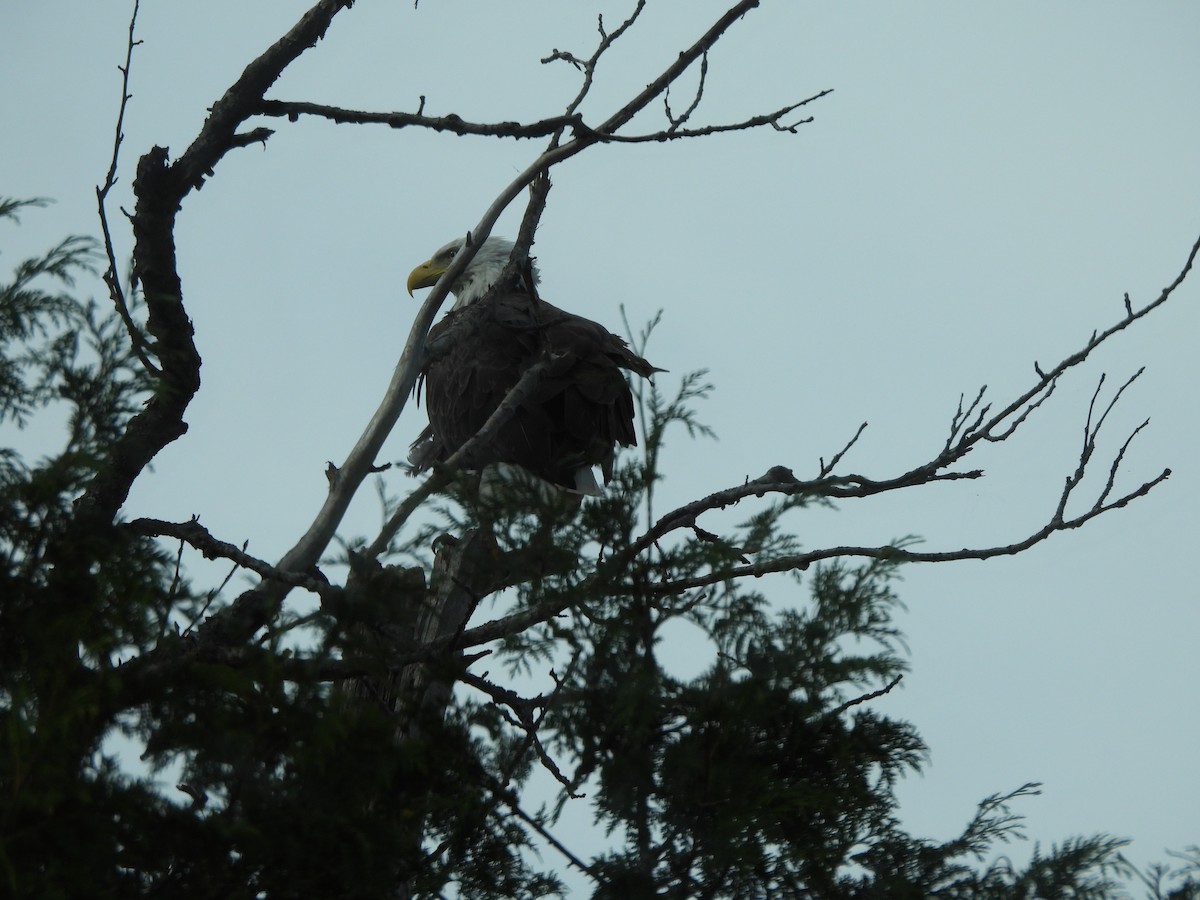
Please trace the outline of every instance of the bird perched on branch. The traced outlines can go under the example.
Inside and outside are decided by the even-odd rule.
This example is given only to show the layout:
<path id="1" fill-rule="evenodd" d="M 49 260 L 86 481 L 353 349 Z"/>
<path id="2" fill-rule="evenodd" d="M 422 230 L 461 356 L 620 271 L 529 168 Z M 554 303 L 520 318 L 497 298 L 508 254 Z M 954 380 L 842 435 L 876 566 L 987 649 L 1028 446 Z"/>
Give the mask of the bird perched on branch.
<path id="1" fill-rule="evenodd" d="M 426 363 L 422 371 L 429 425 L 413 445 L 409 460 L 419 470 L 446 459 L 475 436 L 531 367 L 541 364 L 510 416 L 484 440 L 469 464 L 476 469 L 495 463 L 517 466 L 540 479 L 575 493 L 598 494 L 600 489 L 592 468 L 599 465 L 605 482 L 611 478 L 616 445 L 634 446 L 633 400 L 623 369 L 647 377 L 660 370 L 630 350 L 626 342 L 595 322 L 564 311 L 541 300 L 536 293 L 537 273 L 531 259 L 517 265 L 516 275 L 499 284 L 515 245 L 504 238 L 488 237 L 450 290 L 457 297 L 453 309 L 429 332 Z M 407 282 L 409 292 L 434 285 L 464 246 L 464 239 L 449 242 L 411 272 Z"/>

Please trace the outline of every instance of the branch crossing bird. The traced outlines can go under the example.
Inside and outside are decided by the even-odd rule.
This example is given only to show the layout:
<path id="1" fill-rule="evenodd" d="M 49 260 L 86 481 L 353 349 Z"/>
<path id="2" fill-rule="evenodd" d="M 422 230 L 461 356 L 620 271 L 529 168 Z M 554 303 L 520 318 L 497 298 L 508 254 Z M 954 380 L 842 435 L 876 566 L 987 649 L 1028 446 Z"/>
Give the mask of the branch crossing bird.
<path id="1" fill-rule="evenodd" d="M 648 378 L 661 370 L 630 350 L 626 342 L 596 322 L 560 309 L 540 299 L 536 289 L 538 274 L 530 258 L 521 275 L 494 291 L 512 254 L 514 243 L 499 237 L 488 237 L 450 290 L 457 299 L 452 309 L 429 331 L 426 362 L 422 371 L 429 425 L 412 445 L 409 460 L 418 471 L 446 459 L 475 435 L 531 366 L 544 361 L 544 370 L 511 416 L 473 458 L 473 464 L 515 466 L 570 493 L 600 494 L 593 467 L 599 467 L 606 484 L 612 477 L 615 447 L 636 445 L 633 398 L 624 371 Z M 449 242 L 411 272 L 407 282 L 408 292 L 435 284 L 464 246 L 464 238 Z"/>

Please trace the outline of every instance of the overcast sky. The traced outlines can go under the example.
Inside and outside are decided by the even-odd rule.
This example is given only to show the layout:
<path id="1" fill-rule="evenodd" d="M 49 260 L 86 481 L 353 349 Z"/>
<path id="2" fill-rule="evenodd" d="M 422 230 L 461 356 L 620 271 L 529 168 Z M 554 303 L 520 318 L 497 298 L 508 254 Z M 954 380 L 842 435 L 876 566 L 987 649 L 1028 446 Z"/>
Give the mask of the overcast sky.
<path id="1" fill-rule="evenodd" d="M 866 420 L 870 426 L 842 469 L 885 479 L 934 456 L 960 396 L 986 383 L 998 403 L 1031 386 L 1035 360 L 1048 367 L 1123 315 L 1122 293 L 1143 304 L 1176 277 L 1200 228 L 1200 6 L 1190 2 L 825 3 L 767 0 L 713 49 L 699 124 L 738 120 L 832 88 L 796 135 L 765 130 L 663 145 L 597 147 L 558 169 L 536 246 L 546 299 L 619 330 L 621 303 L 635 323 L 665 310 L 648 356 L 673 375 L 707 367 L 718 390 L 700 412 L 721 440 L 669 446 L 662 510 L 785 464 L 807 478 Z M 1095 356 L 1012 441 L 969 460 L 989 476 L 793 518 L 806 548 L 921 534 L 929 551 L 1016 541 L 1043 524 L 1077 459 L 1088 401 L 1102 372 L 1119 383 L 1145 364 L 1148 369 L 1111 417 L 1096 475 L 1135 425 L 1153 419 L 1129 452 L 1119 484 L 1130 489 L 1170 466 L 1175 474 L 1149 497 L 1012 559 L 907 568 L 901 590 L 914 672 L 876 710 L 912 721 L 933 750 L 930 768 L 901 785 L 902 818 L 917 835 L 954 837 L 983 796 L 1042 780 L 1044 796 L 1020 802 L 1032 836 L 1046 843 L 1098 831 L 1133 837 L 1139 863 L 1199 841 L 1200 594 L 1193 571 L 1199 525 L 1200 272 L 1169 303 Z M 406 273 L 448 239 L 464 233 L 538 149 L 538 144 L 274 119 L 269 143 L 230 153 L 201 192 L 188 197 L 176 230 L 184 296 L 204 362 L 202 389 L 186 416 L 191 428 L 136 486 L 125 513 L 181 520 L 196 514 L 215 535 L 275 559 L 302 533 L 323 499 L 325 460 L 341 461 L 379 402 L 417 305 L 402 290 Z M 358 2 L 268 95 L 380 111 L 425 111 L 490 122 L 557 113 L 579 85 L 571 67 L 538 63 L 554 48 L 588 54 L 595 41 L 595 3 Z M 70 233 L 97 233 L 93 191 L 108 165 L 130 3 L 105 0 L 9 0 L 0 7 L 0 194 L 57 200 L 0 233 L 3 268 Z M 117 202 L 128 206 L 135 159 L 155 143 L 182 152 L 225 87 L 308 6 L 305 1 L 183 3 L 143 0 Z M 607 61 L 583 113 L 590 122 L 608 116 L 710 25 L 725 3 L 657 2 Z M 384 456 L 396 460 L 423 424 L 423 412 L 406 410 Z M 355 506 L 343 534 L 373 534 L 378 513 L 370 495 Z M 787 580 L 764 583 L 781 605 L 804 602 Z M 657 111 L 634 120 L 635 132 L 661 128 Z M 224 567 L 195 564 L 199 581 L 218 580 Z M 496 231 L 513 235 L 521 210 L 514 207 Z M 611 25 L 633 5 L 603 3 Z"/>

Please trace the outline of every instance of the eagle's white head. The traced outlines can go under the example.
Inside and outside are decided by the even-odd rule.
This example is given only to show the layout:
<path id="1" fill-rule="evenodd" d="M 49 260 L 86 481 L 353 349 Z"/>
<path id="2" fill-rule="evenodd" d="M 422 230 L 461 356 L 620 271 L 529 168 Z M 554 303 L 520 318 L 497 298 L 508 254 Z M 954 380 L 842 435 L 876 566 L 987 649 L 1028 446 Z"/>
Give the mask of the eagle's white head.
<path id="1" fill-rule="evenodd" d="M 508 262 L 514 246 L 513 242 L 501 237 L 491 236 L 483 242 L 465 270 L 449 289 L 457 298 L 452 308 L 459 309 L 481 299 L 497 280 Z M 465 238 L 460 238 L 446 244 L 434 253 L 432 257 L 412 270 L 407 281 L 407 288 L 410 295 L 418 288 L 433 286 L 448 269 L 465 244 Z M 538 280 L 537 266 L 531 266 L 535 285 Z"/>

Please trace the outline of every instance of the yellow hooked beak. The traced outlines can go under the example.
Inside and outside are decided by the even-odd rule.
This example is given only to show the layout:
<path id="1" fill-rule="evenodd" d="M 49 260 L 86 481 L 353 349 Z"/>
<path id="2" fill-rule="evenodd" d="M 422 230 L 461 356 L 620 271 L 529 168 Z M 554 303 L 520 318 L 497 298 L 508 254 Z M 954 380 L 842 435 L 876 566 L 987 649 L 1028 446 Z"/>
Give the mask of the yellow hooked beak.
<path id="1" fill-rule="evenodd" d="M 433 286 L 449 267 L 449 262 L 438 261 L 434 259 L 430 259 L 414 268 L 407 279 L 407 291 L 412 296 L 415 289 Z"/>

